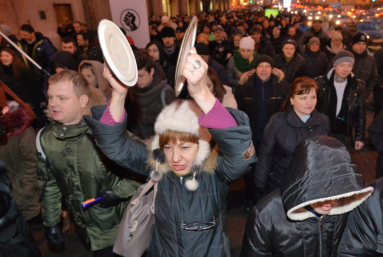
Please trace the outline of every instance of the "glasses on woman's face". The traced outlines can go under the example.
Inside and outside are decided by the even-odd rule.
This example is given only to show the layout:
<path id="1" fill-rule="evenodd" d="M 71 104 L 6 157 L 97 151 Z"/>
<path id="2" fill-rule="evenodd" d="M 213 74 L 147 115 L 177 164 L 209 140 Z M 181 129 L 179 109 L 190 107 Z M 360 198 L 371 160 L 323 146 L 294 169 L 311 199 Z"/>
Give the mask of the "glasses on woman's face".
<path id="1" fill-rule="evenodd" d="M 192 231 L 201 231 L 208 230 L 214 228 L 216 224 L 215 221 L 215 220 L 212 221 L 214 222 L 196 222 L 192 223 L 182 224 L 182 228 L 185 230 Z M 214 219 L 214 217 L 212 218 Z"/>

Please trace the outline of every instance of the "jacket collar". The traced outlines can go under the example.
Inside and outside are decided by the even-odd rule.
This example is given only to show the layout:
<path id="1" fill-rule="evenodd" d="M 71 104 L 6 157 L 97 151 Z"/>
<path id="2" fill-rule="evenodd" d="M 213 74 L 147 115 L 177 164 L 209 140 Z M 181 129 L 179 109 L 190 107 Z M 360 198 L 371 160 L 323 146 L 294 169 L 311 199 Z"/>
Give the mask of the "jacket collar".
<path id="1" fill-rule="evenodd" d="M 84 120 L 82 120 L 78 123 L 73 125 L 65 125 L 56 121 L 51 120 L 51 124 L 53 129 L 53 133 L 56 138 L 59 139 L 63 140 L 72 138 L 79 137 L 86 134 L 89 130 L 88 126 Z"/>
<path id="2" fill-rule="evenodd" d="M 286 111 L 285 113 L 287 121 L 292 127 L 301 128 L 319 126 L 321 123 L 321 118 L 319 112 L 314 108 L 313 112 L 310 114 L 310 118 L 304 123 L 299 117 L 294 110 L 293 106 L 289 106 Z"/>

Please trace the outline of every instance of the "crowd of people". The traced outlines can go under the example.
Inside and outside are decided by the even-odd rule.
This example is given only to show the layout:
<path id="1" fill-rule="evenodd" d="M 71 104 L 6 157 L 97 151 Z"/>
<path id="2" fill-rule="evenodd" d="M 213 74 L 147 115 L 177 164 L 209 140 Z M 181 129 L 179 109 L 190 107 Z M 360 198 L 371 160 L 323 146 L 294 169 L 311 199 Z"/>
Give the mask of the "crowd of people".
<path id="1" fill-rule="evenodd" d="M 330 34 L 323 30 L 321 20 L 314 20 L 309 28 L 305 16 L 287 13 L 266 17 L 263 12 L 246 13 L 217 11 L 206 14 L 151 17 L 149 21 L 150 42 L 142 49 L 136 48 L 133 37 L 125 36 L 134 52 L 138 72 L 137 84 L 128 89 L 103 65 L 104 59 L 97 37 L 87 31 L 87 25 L 78 21 L 58 25 L 57 32 L 62 39 L 59 50 L 41 33 L 28 24 L 20 26 L 19 40 L 7 25 L 0 25 L 7 38 L 0 38 L 0 256 L 41 256 L 29 230 L 44 227 L 46 238 L 50 246 L 62 249 L 65 243 L 63 235 L 71 219 L 76 224 L 77 232 L 90 246 L 94 256 L 118 256 L 113 251 L 114 244 L 121 241 L 117 234 L 124 212 L 139 186 L 149 180 L 158 185 L 155 201 L 155 222 L 145 256 L 231 256 L 233 252 L 227 228 L 227 198 L 231 182 L 245 178 L 245 210 L 249 215 L 240 256 L 380 256 L 383 252 L 380 241 L 383 210 L 381 190 L 383 171 L 383 89 L 383 48 L 371 56 L 367 47 L 367 36 L 362 33 L 353 34 L 339 25 Z M 347 149 L 361 150 L 366 142 L 366 104 L 375 110 L 375 118 L 368 131 L 372 143 L 378 151 L 376 181 L 366 186 Z M 178 97 L 174 92 L 176 66 L 185 32 L 194 16 L 198 20 L 195 47 L 188 57 L 182 74 L 188 82 Z M 96 197 L 103 197 L 100 203 L 86 210 L 80 204 Z M 14 47 L 8 40 L 13 42 L 44 69 L 39 69 Z"/>

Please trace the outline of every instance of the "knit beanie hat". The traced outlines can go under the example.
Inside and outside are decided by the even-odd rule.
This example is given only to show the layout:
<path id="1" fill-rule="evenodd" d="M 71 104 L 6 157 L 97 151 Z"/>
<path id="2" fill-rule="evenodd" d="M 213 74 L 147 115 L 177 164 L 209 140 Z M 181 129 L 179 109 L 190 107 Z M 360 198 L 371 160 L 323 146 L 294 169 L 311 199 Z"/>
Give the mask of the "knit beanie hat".
<path id="1" fill-rule="evenodd" d="M 365 42 L 367 45 L 367 38 L 366 34 L 359 32 L 358 33 L 354 35 L 352 42 L 352 46 L 353 45 L 359 42 Z"/>
<path id="2" fill-rule="evenodd" d="M 335 67 L 340 64 L 344 62 L 348 62 L 354 65 L 355 61 L 354 55 L 350 52 L 345 50 L 340 50 L 337 55 L 336 54 L 333 60 L 333 67 Z"/>
<path id="3" fill-rule="evenodd" d="M 215 31 L 220 30 L 220 31 L 224 31 L 223 27 L 221 25 L 217 25 Z"/>
<path id="4" fill-rule="evenodd" d="M 203 43 L 197 43 L 195 46 L 196 50 L 198 55 L 210 55 L 210 53 L 209 49 L 207 45 Z"/>
<path id="5" fill-rule="evenodd" d="M 342 34 L 337 31 L 334 31 L 331 36 L 331 40 L 343 40 L 343 38 Z"/>
<path id="6" fill-rule="evenodd" d="M 171 27 L 164 27 L 161 31 L 161 36 L 162 38 L 171 37 L 176 37 L 174 29 Z"/>
<path id="7" fill-rule="evenodd" d="M 282 28 L 282 27 L 279 23 L 278 25 L 274 25 L 273 28 L 274 30 L 274 28 L 278 28 L 280 31 Z"/>
<path id="8" fill-rule="evenodd" d="M 167 16 L 162 16 L 161 21 L 162 25 L 164 23 L 168 23 L 169 21 L 169 17 Z"/>
<path id="9" fill-rule="evenodd" d="M 151 144 L 152 154 L 153 158 L 157 164 L 159 164 L 157 169 L 151 173 L 151 178 L 155 183 L 161 180 L 164 174 L 171 168 L 167 165 L 164 152 L 160 148 L 159 143 L 160 135 L 169 130 L 179 132 L 189 133 L 198 137 L 199 141 L 199 148 L 191 168 L 192 175 L 190 179 L 186 180 L 185 184 L 188 190 L 195 191 L 198 187 L 198 176 L 202 174 L 205 163 L 210 151 L 210 142 L 212 137 L 208 129 L 205 127 L 200 126 L 198 120 L 201 113 L 201 109 L 194 100 L 178 100 L 164 108 L 158 116 L 154 128 L 156 134 L 155 135 Z"/>
<path id="10" fill-rule="evenodd" d="M 283 45 L 290 44 L 294 45 L 295 49 L 297 48 L 297 42 L 295 41 L 296 40 L 290 37 L 285 38 L 282 42 L 282 48 L 285 46 Z"/>
<path id="11" fill-rule="evenodd" d="M 4 25 L 0 25 L 0 30 L 8 37 L 11 33 L 11 28 L 8 26 Z"/>
<path id="12" fill-rule="evenodd" d="M 270 56 L 266 55 L 262 55 L 256 60 L 255 65 L 255 67 L 254 67 L 256 70 L 260 63 L 266 62 L 270 64 L 271 68 L 275 67 L 274 66 L 274 62 L 272 58 Z"/>
<path id="13" fill-rule="evenodd" d="M 312 44 L 316 43 L 320 45 L 320 41 L 317 37 L 313 37 L 309 40 L 308 45 L 310 46 Z"/>
<path id="14" fill-rule="evenodd" d="M 255 46 L 255 43 L 253 39 L 249 36 L 247 37 L 243 37 L 240 42 L 239 48 L 242 49 L 244 48 L 254 50 Z"/>

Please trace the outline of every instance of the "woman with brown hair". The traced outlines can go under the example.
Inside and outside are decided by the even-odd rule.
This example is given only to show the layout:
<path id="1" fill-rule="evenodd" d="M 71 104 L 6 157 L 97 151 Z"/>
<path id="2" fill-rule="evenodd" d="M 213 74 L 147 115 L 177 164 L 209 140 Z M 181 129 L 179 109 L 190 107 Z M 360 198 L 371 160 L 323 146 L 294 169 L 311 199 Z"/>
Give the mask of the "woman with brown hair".
<path id="1" fill-rule="evenodd" d="M 280 112 L 272 116 L 264 131 L 259 150 L 259 154 L 255 174 L 255 186 L 260 190 L 262 197 L 280 187 L 283 175 L 287 169 L 292 159 L 296 146 L 304 139 L 316 136 L 329 135 L 330 131 L 330 127 L 329 120 L 327 116 L 318 112 L 315 108 L 317 101 L 318 86 L 314 80 L 307 77 L 302 77 L 294 80 L 289 95 L 284 103 Z"/>
<path id="2" fill-rule="evenodd" d="M 229 107 L 231 108 L 238 109 L 238 106 L 234 96 L 230 87 L 223 85 L 219 78 L 218 74 L 213 70 L 214 69 L 209 68 L 207 74 L 208 74 L 206 83 L 211 93 L 221 102 L 224 107 Z"/>

